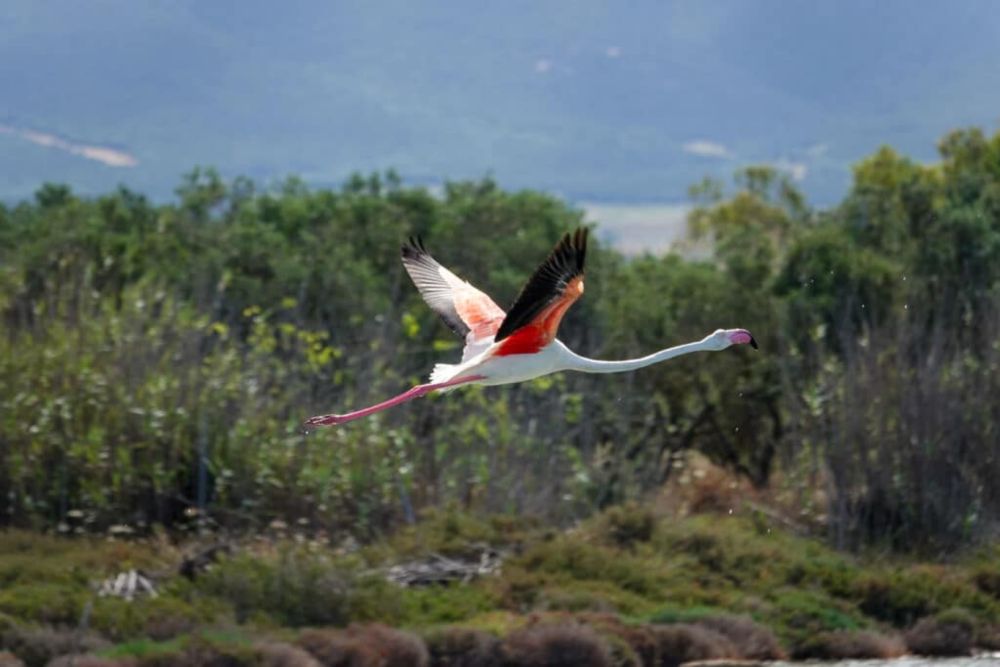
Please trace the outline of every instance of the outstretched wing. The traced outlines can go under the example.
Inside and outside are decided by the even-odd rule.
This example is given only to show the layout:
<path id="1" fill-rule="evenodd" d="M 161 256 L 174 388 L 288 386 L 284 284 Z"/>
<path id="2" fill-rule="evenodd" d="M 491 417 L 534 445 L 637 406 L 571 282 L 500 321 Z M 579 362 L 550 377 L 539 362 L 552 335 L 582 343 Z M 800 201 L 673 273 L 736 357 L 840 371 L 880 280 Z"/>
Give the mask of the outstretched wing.
<path id="1" fill-rule="evenodd" d="M 402 261 L 406 270 L 426 302 L 444 321 L 455 332 L 466 339 L 466 347 L 463 360 L 473 356 L 491 343 L 505 316 L 504 311 L 488 296 L 441 265 L 428 253 L 419 237 L 411 237 L 408 244 L 403 245 L 401 249 Z"/>
<path id="2" fill-rule="evenodd" d="M 495 341 L 499 342 L 518 331 L 529 326 L 548 343 L 554 338 L 563 314 L 584 292 L 583 278 L 587 241 L 587 228 L 579 228 L 572 234 L 566 233 L 548 257 L 535 272 L 524 286 L 496 334 Z"/>

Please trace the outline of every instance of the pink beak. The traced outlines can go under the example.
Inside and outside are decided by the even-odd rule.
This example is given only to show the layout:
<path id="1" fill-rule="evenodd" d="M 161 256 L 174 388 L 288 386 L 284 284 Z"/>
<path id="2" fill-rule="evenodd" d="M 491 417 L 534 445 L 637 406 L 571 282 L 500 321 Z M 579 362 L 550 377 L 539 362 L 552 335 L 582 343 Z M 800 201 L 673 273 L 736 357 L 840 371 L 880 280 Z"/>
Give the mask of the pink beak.
<path id="1" fill-rule="evenodd" d="M 758 349 L 758 345 L 750 332 L 744 329 L 735 329 L 730 335 L 730 339 L 733 344 L 750 344 L 753 349 Z"/>

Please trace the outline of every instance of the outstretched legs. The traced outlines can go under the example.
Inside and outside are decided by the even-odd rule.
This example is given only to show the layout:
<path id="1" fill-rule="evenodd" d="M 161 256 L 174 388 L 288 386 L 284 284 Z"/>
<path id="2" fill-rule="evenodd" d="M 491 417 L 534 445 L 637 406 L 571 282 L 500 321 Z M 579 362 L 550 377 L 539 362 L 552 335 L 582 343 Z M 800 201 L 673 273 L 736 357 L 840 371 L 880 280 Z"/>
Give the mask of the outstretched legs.
<path id="1" fill-rule="evenodd" d="M 403 393 L 380 403 L 358 410 L 340 415 L 332 414 L 312 417 L 304 423 L 308 426 L 320 426 L 337 425 L 361 418 L 422 396 L 432 391 L 461 384 L 473 382 L 483 379 L 482 375 L 474 375 L 455 378 L 444 382 L 423 384 L 415 386 Z"/>

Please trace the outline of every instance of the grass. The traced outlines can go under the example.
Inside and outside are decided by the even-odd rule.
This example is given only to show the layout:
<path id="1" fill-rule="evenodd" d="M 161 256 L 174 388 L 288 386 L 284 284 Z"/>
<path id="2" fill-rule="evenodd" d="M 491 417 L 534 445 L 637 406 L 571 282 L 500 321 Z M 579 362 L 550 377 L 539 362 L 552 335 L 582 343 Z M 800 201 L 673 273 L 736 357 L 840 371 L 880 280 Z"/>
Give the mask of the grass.
<path id="1" fill-rule="evenodd" d="M 127 542 L 83 538 L 67 539 L 14 531 L 0 533 L 0 633 L 23 628 L 76 628 L 89 601 L 89 630 L 116 644 L 105 656 L 141 659 L 164 653 L 213 650 L 225 645 L 230 653 L 263 639 L 293 643 L 300 629 L 377 622 L 439 637 L 441 628 L 465 628 L 500 639 L 543 618 L 617 618 L 627 626 L 692 625 L 733 614 L 770 629 L 788 654 L 809 654 L 821 645 L 845 651 L 877 645 L 869 637 L 910 632 L 912 645 L 919 645 L 919 621 L 930 618 L 922 627 L 940 632 L 943 621 L 971 618 L 966 634 L 985 637 L 1000 625 L 1000 562 L 989 549 L 952 563 L 920 563 L 851 557 L 831 550 L 817 540 L 795 536 L 755 516 L 701 515 L 679 520 L 656 517 L 640 506 L 617 507 L 565 533 L 507 517 L 479 518 L 450 511 L 437 512 L 381 542 L 347 554 L 314 542 L 247 542 L 192 582 L 172 575 L 182 551 L 163 539 Z M 378 568 L 433 553 L 456 557 L 475 557 L 487 547 L 507 553 L 500 574 L 471 582 L 404 590 L 384 581 Z M 131 566 L 160 574 L 161 594 L 157 599 L 130 602 L 94 596 L 94 582 Z M 447 637 L 485 651 L 484 635 L 463 636 L 453 629 Z M 620 637 L 608 635 L 610 655 L 624 655 Z M 713 632 L 696 631 L 700 641 Z"/>

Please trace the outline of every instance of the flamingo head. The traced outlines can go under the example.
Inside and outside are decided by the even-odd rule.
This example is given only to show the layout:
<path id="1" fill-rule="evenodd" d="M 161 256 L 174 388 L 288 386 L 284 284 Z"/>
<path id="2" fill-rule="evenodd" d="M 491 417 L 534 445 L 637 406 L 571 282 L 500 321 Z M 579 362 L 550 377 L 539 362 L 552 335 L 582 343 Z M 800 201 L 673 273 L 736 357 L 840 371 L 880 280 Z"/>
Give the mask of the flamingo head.
<path id="1" fill-rule="evenodd" d="M 734 345 L 748 344 L 755 349 L 758 349 L 758 345 L 751 333 L 745 329 L 718 329 L 707 337 L 705 341 L 710 350 L 722 350 Z"/>

